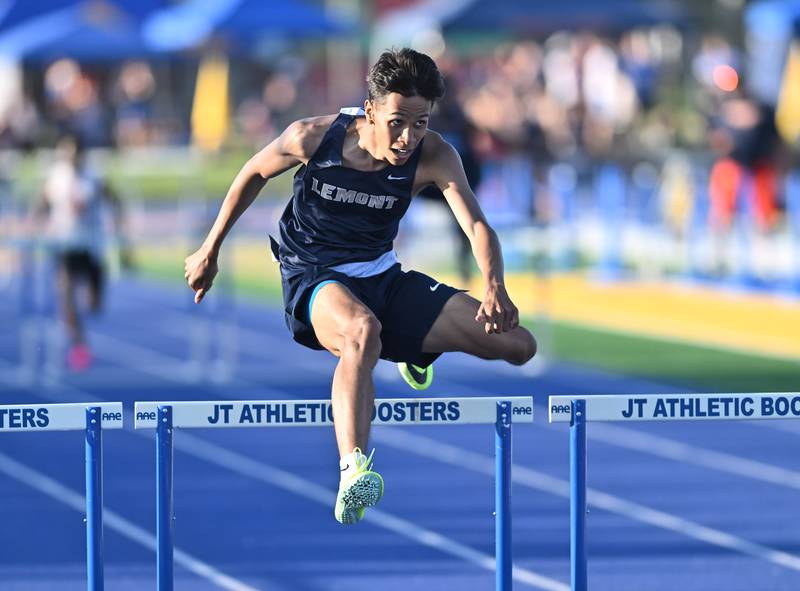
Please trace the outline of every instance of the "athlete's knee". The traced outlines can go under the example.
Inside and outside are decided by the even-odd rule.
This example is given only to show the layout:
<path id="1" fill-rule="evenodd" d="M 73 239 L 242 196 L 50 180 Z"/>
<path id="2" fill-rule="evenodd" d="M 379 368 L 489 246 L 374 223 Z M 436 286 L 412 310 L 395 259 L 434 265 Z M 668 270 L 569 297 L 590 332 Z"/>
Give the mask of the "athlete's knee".
<path id="1" fill-rule="evenodd" d="M 381 324 L 377 318 L 371 313 L 365 312 L 356 314 L 349 322 L 344 331 L 345 347 L 344 351 L 349 354 L 362 358 L 369 359 L 374 358 L 376 361 L 380 353 L 381 347 L 380 335 L 382 328 Z"/>
<path id="2" fill-rule="evenodd" d="M 523 327 L 519 327 L 516 331 L 515 345 L 508 359 L 509 362 L 515 365 L 522 365 L 528 362 L 535 356 L 537 349 L 537 342 L 531 333 Z"/>

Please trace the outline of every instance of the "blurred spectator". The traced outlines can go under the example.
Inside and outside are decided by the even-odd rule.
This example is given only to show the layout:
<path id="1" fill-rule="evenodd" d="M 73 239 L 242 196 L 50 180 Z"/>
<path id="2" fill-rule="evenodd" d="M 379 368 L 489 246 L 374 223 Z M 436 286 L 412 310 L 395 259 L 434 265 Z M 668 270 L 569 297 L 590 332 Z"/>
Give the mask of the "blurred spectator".
<path id="1" fill-rule="evenodd" d="M 645 109 L 652 107 L 657 99 L 656 95 L 658 75 L 658 71 L 653 54 L 647 39 L 647 33 L 640 30 L 635 30 L 623 34 L 619 44 L 620 62 L 619 66 L 621 71 L 631 80 L 639 102 Z"/>
<path id="2" fill-rule="evenodd" d="M 88 147 L 108 146 L 110 142 L 110 135 L 105 109 L 101 101 L 97 82 L 80 68 L 76 62 L 68 59 L 61 59 L 47 68 L 45 75 L 46 112 L 60 133 L 69 133 L 75 135 Z"/>
<path id="3" fill-rule="evenodd" d="M 284 72 L 277 72 L 269 77 L 264 84 L 262 95 L 263 101 L 269 111 L 275 126 L 281 129 L 298 117 L 297 110 L 299 95 L 296 79 Z"/>
<path id="4" fill-rule="evenodd" d="M 707 118 L 708 144 L 715 158 L 709 177 L 709 192 L 710 202 L 709 221 L 713 230 L 720 236 L 728 231 L 738 211 L 748 212 L 757 230 L 765 232 L 773 228 L 777 220 L 777 150 L 780 144 L 773 107 L 756 101 L 746 92 L 739 73 L 742 61 L 738 53 L 727 41 L 716 35 L 708 35 L 703 38 L 699 51 L 692 60 L 692 72 L 698 84 L 696 94 L 699 111 Z"/>
<path id="5" fill-rule="evenodd" d="M 586 46 L 581 62 L 581 89 L 582 101 L 585 106 L 583 132 L 583 142 L 589 152 L 601 158 L 610 156 L 616 146 L 615 139 L 630 129 L 639 107 L 634 86 L 629 78 L 618 66 L 618 59 L 614 49 L 609 42 L 591 36 L 585 40 Z"/>
<path id="6" fill-rule="evenodd" d="M 152 101 L 156 91 L 156 82 L 151 68 L 146 62 L 136 61 L 123 65 L 112 94 L 115 106 L 114 138 L 118 147 L 132 147 L 143 146 L 153 143 L 152 125 L 153 117 Z"/>
<path id="7" fill-rule="evenodd" d="M 246 144 L 253 147 L 266 145 L 276 137 L 277 132 L 272 120 L 270 109 L 258 98 L 252 96 L 242 101 L 235 114 L 237 124 L 237 128 Z"/>
<path id="8" fill-rule="evenodd" d="M 18 65 L 8 61 L 0 59 L 0 147 L 9 148 L 19 147 L 29 149 L 33 147 L 38 129 L 38 113 L 32 101 L 23 93 L 23 81 L 22 70 Z"/>
<path id="9" fill-rule="evenodd" d="M 718 116 L 712 121 L 711 144 L 719 156 L 712 168 L 709 183 L 711 203 L 710 220 L 714 229 L 720 231 L 728 229 L 736 212 L 740 207 L 751 211 L 756 227 L 763 232 L 771 230 L 777 221 L 777 152 L 780 142 L 775 124 L 774 109 L 770 106 L 758 103 L 739 92 L 732 93 L 721 102 Z M 738 203 L 739 199 L 747 200 L 742 204 Z"/>

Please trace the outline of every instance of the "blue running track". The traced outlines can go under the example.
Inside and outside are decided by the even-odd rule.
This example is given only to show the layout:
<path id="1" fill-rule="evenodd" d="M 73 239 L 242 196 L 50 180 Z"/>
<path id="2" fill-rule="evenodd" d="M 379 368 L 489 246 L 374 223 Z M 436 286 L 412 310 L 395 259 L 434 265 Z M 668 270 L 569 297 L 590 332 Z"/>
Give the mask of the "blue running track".
<path id="1" fill-rule="evenodd" d="M 176 589 L 303 591 L 493 590 L 493 432 L 491 426 L 374 428 L 375 464 L 387 482 L 384 500 L 358 527 L 343 527 L 332 518 L 338 467 L 332 428 L 177 431 L 175 441 Z M 800 454 L 800 423 L 774 422 L 645 423 L 629 425 L 589 424 L 589 580 L 593 591 L 795 591 L 800 588 Z M 12 288 L 0 293 L 0 398 L 3 403 L 121 400 L 130 414 L 135 400 L 326 398 L 335 361 L 328 353 L 307 350 L 292 342 L 278 309 L 252 302 L 228 306 L 213 297 L 195 308 L 187 291 L 127 279 L 112 286 L 104 315 L 90 321 L 89 334 L 96 359 L 91 371 L 52 379 L 20 372 L 19 339 L 22 321 Z M 516 589 L 568 590 L 568 427 L 547 424 L 545 400 L 548 394 L 675 392 L 681 389 L 557 362 L 536 376 L 503 364 L 446 354 L 438 363 L 429 396 L 534 395 L 537 415 L 534 425 L 518 425 L 513 431 L 513 530 Z M 0 590 L 85 589 L 83 513 L 83 442 L 79 433 L 0 434 Z M 105 433 L 106 583 L 109 590 L 155 589 L 155 453 L 153 432 L 136 432 L 128 424 L 125 430 Z M 381 362 L 376 372 L 378 397 L 414 396 L 391 365 Z M 235 343 L 237 365 L 214 361 L 231 353 Z M 222 343 L 218 350 L 207 346 L 212 338 Z"/>

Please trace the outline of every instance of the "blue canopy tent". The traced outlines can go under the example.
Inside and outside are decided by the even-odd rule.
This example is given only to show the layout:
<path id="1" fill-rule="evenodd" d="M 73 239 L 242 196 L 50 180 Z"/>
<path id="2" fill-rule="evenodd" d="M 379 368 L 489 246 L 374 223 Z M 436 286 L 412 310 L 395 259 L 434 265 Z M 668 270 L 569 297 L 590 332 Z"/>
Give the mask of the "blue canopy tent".
<path id="1" fill-rule="evenodd" d="M 636 26 L 666 23 L 680 24 L 686 18 L 678 5 L 667 0 L 559 0 L 546 2 L 537 0 L 474 0 L 461 11 L 444 22 L 443 29 L 445 33 L 477 33 L 495 31 L 502 31 L 514 34 L 530 34 L 545 33 L 560 29 L 577 29 L 584 28 L 607 31 L 620 30 Z"/>
<path id="2" fill-rule="evenodd" d="M 0 0 L 0 32 L 4 32 L 36 18 L 55 14 L 62 10 L 82 3 L 82 0 Z M 117 0 L 113 3 L 131 17 L 138 19 L 144 18 L 154 10 L 165 6 L 165 0 Z"/>
<path id="3" fill-rule="evenodd" d="M 66 57 L 85 62 L 106 62 L 138 57 L 153 57 L 156 52 L 145 43 L 139 28 L 140 19 L 153 10 L 163 5 L 163 0 L 141 0 L 137 3 L 131 1 L 83 0 L 31 18 L 0 35 L 0 54 L 30 62 L 47 62 Z"/>
<path id="4" fill-rule="evenodd" d="M 263 34 L 281 35 L 291 37 L 318 37 L 351 33 L 355 27 L 340 17 L 314 5 L 304 3 L 300 0 L 219 0 L 213 3 L 202 0 L 188 0 L 184 3 L 155 12 L 145 22 L 143 30 L 145 38 L 154 47 L 164 50 L 178 50 L 198 46 L 212 36 L 221 36 L 237 42 L 251 43 Z"/>
<path id="5" fill-rule="evenodd" d="M 13 28 L 32 19 L 53 13 L 76 4 L 78 0 L 0 0 L 0 32 L 4 32 Z"/>
<path id="6" fill-rule="evenodd" d="M 800 39 L 800 0 L 764 0 L 749 4 L 744 13 L 744 20 L 748 51 L 747 56 L 748 62 L 746 82 L 750 91 L 761 100 L 769 104 L 776 104 L 782 83 L 788 51 L 792 38 Z"/>

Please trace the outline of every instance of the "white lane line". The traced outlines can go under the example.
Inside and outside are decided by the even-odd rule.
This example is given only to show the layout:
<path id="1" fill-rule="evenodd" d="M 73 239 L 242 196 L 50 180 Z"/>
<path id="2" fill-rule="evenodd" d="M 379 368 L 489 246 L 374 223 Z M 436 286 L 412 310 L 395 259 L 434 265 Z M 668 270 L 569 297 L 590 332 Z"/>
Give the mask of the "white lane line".
<path id="1" fill-rule="evenodd" d="M 32 469 L 0 452 L 0 472 L 47 495 L 77 511 L 85 514 L 85 497 L 76 491 L 41 473 Z M 174 562 L 223 589 L 234 591 L 259 591 L 254 588 L 225 574 L 185 552 L 176 548 L 174 552 Z M 104 525 L 117 532 L 132 541 L 154 552 L 157 550 L 157 542 L 154 535 L 127 520 L 114 511 L 104 508 L 103 513 Z"/>
<path id="2" fill-rule="evenodd" d="M 665 512 L 655 510 L 595 489 L 589 488 L 586 493 L 589 504 L 630 519 L 665 529 L 720 547 L 735 551 L 795 570 L 800 570 L 800 557 L 751 542 L 728 533 L 701 525 Z M 373 439 L 397 449 L 401 449 L 427 458 L 488 475 L 494 476 L 494 458 L 483 455 L 399 428 L 372 430 Z M 570 496 L 569 482 L 516 464 L 512 468 L 512 481 L 524 486 L 565 498 Z"/>
<path id="3" fill-rule="evenodd" d="M 182 431 L 174 440 L 174 448 L 221 467 L 284 489 L 329 507 L 333 507 L 336 493 L 314 483 L 211 443 Z M 493 556 L 480 552 L 435 532 L 420 527 L 410 522 L 373 508 L 367 514 L 366 519 L 383 528 L 421 544 L 441 551 L 490 571 L 494 573 L 496 564 Z M 548 591 L 569 591 L 569 586 L 521 567 L 513 566 L 512 576 L 517 582 Z M 92 401 L 95 397 L 77 388 L 62 388 L 78 394 L 86 401 Z M 131 431 L 137 435 L 151 440 L 149 432 Z M 155 549 L 155 537 L 144 531 L 153 541 L 153 549 Z M 82 499 L 79 511 L 86 507 Z M 42 393 L 36 394 L 46 398 Z M 104 515 L 111 513 L 105 510 Z"/>
<path id="4" fill-rule="evenodd" d="M 603 423 L 594 423 L 587 431 L 587 438 L 619 447 L 676 461 L 691 464 L 777 485 L 800 490 L 800 472 L 795 471 L 738 456 L 683 443 L 631 429 Z"/>
<path id="5" fill-rule="evenodd" d="M 794 435 L 800 435 L 800 421 L 788 419 L 787 421 L 781 420 L 753 421 L 751 424 L 761 427 L 780 431 Z"/>
<path id="6" fill-rule="evenodd" d="M 249 478 L 253 478 L 329 507 L 334 507 L 336 493 L 305 479 L 214 444 L 186 432 L 182 432 L 174 438 L 174 446 L 182 452 Z M 423 545 L 464 560 L 491 572 L 495 572 L 495 557 L 468 547 L 442 535 L 380 510 L 372 508 L 365 515 L 365 520 Z M 517 582 L 548 591 L 569 591 L 568 585 L 519 567 L 514 567 L 512 576 Z"/>
<path id="7" fill-rule="evenodd" d="M 141 373 L 155 376 L 171 382 L 184 383 L 190 382 L 192 377 L 187 361 L 178 358 L 163 354 L 153 349 L 128 342 L 94 331 L 90 337 L 99 357 L 124 365 Z"/>
<path id="8" fill-rule="evenodd" d="M 95 342 L 103 344 L 103 351 L 98 355 L 125 367 L 151 375 L 169 382 L 187 385 L 186 372 L 175 372 L 173 367 L 185 365 L 186 361 L 139 345 L 133 344 L 108 335 L 95 332 L 91 336 Z M 274 389 L 261 384 L 240 379 L 235 379 L 225 384 L 225 389 L 235 387 L 257 389 L 262 397 L 280 399 L 286 396 L 287 392 Z M 148 359 L 153 363 L 141 363 L 142 358 Z M 134 358 L 137 362 L 131 362 Z M 207 381 L 204 377 L 202 381 Z"/>

